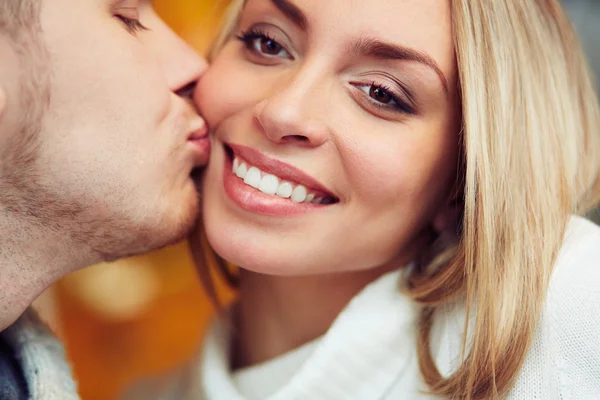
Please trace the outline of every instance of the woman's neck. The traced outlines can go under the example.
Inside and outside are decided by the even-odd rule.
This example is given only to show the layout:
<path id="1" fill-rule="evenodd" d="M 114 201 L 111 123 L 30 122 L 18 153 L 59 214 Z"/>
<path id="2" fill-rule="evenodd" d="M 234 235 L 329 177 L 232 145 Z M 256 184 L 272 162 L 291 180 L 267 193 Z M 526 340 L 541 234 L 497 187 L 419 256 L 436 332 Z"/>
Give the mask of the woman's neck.
<path id="1" fill-rule="evenodd" d="M 233 347 L 233 368 L 237 369 L 267 361 L 322 336 L 345 307 L 365 286 L 393 268 L 389 267 L 335 274 L 294 277 L 270 276 L 242 270 L 239 302 L 235 312 L 235 333 Z"/>

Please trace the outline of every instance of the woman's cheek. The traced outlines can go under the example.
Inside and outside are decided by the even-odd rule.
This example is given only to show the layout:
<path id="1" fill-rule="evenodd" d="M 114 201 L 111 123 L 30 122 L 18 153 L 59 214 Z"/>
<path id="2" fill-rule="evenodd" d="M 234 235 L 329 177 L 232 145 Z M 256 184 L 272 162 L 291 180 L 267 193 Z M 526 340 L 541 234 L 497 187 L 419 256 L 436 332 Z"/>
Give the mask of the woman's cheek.
<path id="1" fill-rule="evenodd" d="M 395 144 L 388 139 L 385 146 L 376 145 L 374 141 L 365 141 L 361 143 L 357 143 L 346 153 L 344 165 L 352 186 L 357 196 L 374 204 L 386 203 L 390 200 L 395 202 L 399 195 L 406 192 L 413 178 L 408 167 L 411 161 L 410 156 L 402 145 Z"/>
<path id="2" fill-rule="evenodd" d="M 211 126 L 219 123 L 228 117 L 249 107 L 253 107 L 258 100 L 250 94 L 260 93 L 266 83 L 256 78 L 256 74 L 251 73 L 253 66 L 225 52 L 222 56 L 218 56 L 199 82 L 198 89 L 199 95 L 198 104 L 200 112 Z"/>

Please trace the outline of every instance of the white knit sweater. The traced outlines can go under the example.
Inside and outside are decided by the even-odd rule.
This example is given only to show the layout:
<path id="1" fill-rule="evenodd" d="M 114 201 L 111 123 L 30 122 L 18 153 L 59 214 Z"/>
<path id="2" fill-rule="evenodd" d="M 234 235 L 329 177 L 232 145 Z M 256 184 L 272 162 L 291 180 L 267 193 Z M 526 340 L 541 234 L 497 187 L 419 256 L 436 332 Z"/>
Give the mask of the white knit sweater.
<path id="1" fill-rule="evenodd" d="M 65 358 L 65 353 L 62 345 L 49 330 L 39 319 L 33 310 L 29 310 L 20 317 L 14 324 L 1 333 L 8 345 L 13 348 L 22 368 L 29 391 L 31 400 L 79 400 L 75 383 L 72 377 L 71 370 Z"/>
<path id="2" fill-rule="evenodd" d="M 313 343 L 260 365 L 232 373 L 229 367 L 229 334 L 219 323 L 212 326 L 202 352 L 183 380 L 172 380 L 165 391 L 148 390 L 142 399 L 267 400 L 420 400 L 434 398 L 423 393 L 426 389 L 419 370 L 415 345 L 415 323 L 419 308 L 397 289 L 401 272 L 392 272 L 372 283 L 356 296 L 338 317 L 325 335 Z M 530 350 L 508 399 L 513 400 L 600 400 L 600 228 L 582 218 L 574 217 L 571 222 L 552 279 L 545 306 Z M 459 366 L 465 313 L 462 306 L 446 307 L 438 313 L 432 336 L 432 352 L 442 373 L 447 376 Z"/>

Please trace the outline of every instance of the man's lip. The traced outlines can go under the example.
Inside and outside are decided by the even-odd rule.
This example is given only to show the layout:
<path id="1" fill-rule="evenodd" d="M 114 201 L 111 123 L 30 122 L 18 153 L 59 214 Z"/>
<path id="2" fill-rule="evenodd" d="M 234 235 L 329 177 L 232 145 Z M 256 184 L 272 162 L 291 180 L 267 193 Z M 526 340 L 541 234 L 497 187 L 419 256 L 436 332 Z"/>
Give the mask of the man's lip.
<path id="1" fill-rule="evenodd" d="M 193 150 L 195 156 L 194 161 L 194 168 L 200 167 L 204 167 L 208 162 L 210 154 L 211 147 L 211 143 L 210 138 L 207 136 L 202 138 L 194 139 L 190 139 L 186 142 Z"/>
<path id="2" fill-rule="evenodd" d="M 208 127 L 204 123 L 203 127 L 194 131 L 189 135 L 188 140 L 197 140 L 202 139 L 207 137 L 208 133 Z"/>
<path id="3" fill-rule="evenodd" d="M 313 189 L 324 193 L 334 198 L 338 197 L 333 195 L 330 190 L 311 176 L 293 165 L 280 161 L 253 148 L 238 144 L 228 143 L 224 144 L 231 148 L 234 154 L 238 155 L 254 166 L 265 172 L 276 176 L 282 179 L 302 185 L 309 189 Z"/>

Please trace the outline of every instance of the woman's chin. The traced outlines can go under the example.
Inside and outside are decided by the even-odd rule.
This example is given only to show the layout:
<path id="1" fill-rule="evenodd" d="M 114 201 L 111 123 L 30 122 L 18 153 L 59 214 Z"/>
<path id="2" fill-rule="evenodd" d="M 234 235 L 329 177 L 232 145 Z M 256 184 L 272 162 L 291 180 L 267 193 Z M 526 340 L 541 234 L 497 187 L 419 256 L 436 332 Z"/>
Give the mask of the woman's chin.
<path id="1" fill-rule="evenodd" d="M 261 244 L 254 237 L 254 241 L 249 235 L 245 238 L 240 237 L 237 241 L 235 235 L 227 234 L 226 230 L 221 228 L 213 231 L 207 227 L 207 238 L 209 243 L 215 252 L 222 258 L 228 262 L 245 270 L 259 274 L 282 276 L 296 276 L 309 274 L 313 274 L 317 271 L 311 271 L 315 264 L 306 260 L 300 259 L 290 251 L 274 245 Z"/>

